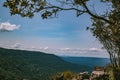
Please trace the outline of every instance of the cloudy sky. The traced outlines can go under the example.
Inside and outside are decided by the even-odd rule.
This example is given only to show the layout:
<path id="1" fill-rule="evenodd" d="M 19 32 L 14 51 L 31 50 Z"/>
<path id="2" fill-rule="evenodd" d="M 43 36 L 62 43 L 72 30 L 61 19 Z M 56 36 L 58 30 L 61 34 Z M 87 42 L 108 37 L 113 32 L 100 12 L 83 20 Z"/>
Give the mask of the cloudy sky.
<path id="1" fill-rule="evenodd" d="M 100 57 L 108 57 L 105 50 L 101 50 L 102 45 L 95 39 L 89 31 L 86 31 L 86 27 L 91 25 L 91 21 L 89 15 L 86 14 L 79 17 L 75 17 L 77 16 L 72 12 L 68 11 L 60 13 L 58 17 L 53 19 L 42 20 L 39 14 L 36 14 L 32 19 L 26 18 L 22 18 L 18 15 L 12 16 L 10 16 L 9 11 L 7 8 L 2 7 L 3 1 L 5 0 L 0 0 L 0 47 L 9 48 L 20 49 L 31 50 L 44 51 L 49 53 L 53 53 L 58 55 L 73 56 L 81 56 Z M 98 6 L 94 8 L 97 10 L 99 9 L 98 13 L 101 14 L 101 6 L 104 6 L 104 4 L 100 4 L 99 6 L 95 3 L 97 3 L 99 4 L 96 0 L 94 0 L 94 3 L 91 3 L 96 5 Z"/>

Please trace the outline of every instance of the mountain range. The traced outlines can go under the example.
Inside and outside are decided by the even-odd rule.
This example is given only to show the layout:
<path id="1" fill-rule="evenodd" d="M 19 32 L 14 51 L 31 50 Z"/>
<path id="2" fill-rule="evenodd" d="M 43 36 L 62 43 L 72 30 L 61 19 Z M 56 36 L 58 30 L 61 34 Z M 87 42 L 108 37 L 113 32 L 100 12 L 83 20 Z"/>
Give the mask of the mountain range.
<path id="1" fill-rule="evenodd" d="M 78 72 L 76 73 L 83 71 L 90 71 L 91 69 L 91 67 L 78 64 L 71 63 L 64 60 L 62 58 L 52 54 L 49 54 L 41 52 L 32 51 L 20 50 L 16 50 L 10 49 L 0 48 L 0 80 L 50 80 L 50 77 L 55 74 L 59 72 L 67 71 Z"/>
<path id="2" fill-rule="evenodd" d="M 70 57 L 62 56 L 61 58 L 66 61 L 72 63 L 81 65 L 88 66 L 92 68 L 96 67 L 94 66 L 99 66 L 103 67 L 110 63 L 110 59 L 109 58 L 105 58 L 91 57 Z"/>

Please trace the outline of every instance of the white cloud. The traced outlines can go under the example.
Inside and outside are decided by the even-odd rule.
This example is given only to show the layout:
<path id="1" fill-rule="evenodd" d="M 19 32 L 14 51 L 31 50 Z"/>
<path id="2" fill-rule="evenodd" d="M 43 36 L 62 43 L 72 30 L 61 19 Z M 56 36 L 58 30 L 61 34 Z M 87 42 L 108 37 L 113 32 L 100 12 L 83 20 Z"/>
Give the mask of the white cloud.
<path id="1" fill-rule="evenodd" d="M 108 58 L 109 56 L 109 55 L 106 51 L 99 48 L 87 48 L 83 49 L 77 48 L 59 48 L 61 49 L 55 48 L 57 49 L 46 47 L 48 46 L 44 47 L 46 46 L 42 47 L 35 47 L 33 46 L 28 48 L 27 46 L 27 48 L 23 45 L 19 43 L 17 43 L 13 45 L 12 48 L 17 49 L 21 49 L 33 51 L 38 51 L 47 53 L 52 54 L 58 55 L 61 56 L 67 56 L 82 57 L 93 57 Z"/>
<path id="2" fill-rule="evenodd" d="M 63 51 L 67 51 L 71 49 L 69 48 L 62 48 L 59 50 Z"/>
<path id="3" fill-rule="evenodd" d="M 48 47 L 45 47 L 42 49 L 47 50 L 48 50 Z"/>
<path id="4" fill-rule="evenodd" d="M 30 48 L 33 49 L 33 50 L 37 48 L 33 46 Z"/>
<path id="5" fill-rule="evenodd" d="M 96 48 L 92 47 L 94 48 L 89 48 L 89 51 L 97 51 L 95 52 L 100 51 L 104 51 L 102 49 Z"/>
<path id="6" fill-rule="evenodd" d="M 20 25 L 11 24 L 10 22 L 3 22 L 1 23 L 0 24 L 0 31 L 11 31 L 18 30 L 20 27 Z"/>
<path id="7" fill-rule="evenodd" d="M 45 52 L 49 51 L 49 47 L 45 46 L 47 47 L 38 47 L 32 46 L 28 48 L 25 47 L 23 48 L 31 51 L 40 51 Z M 23 47 L 23 46 L 22 45 L 22 47 Z"/>
<path id="8" fill-rule="evenodd" d="M 56 55 L 65 56 L 70 56 L 83 57 L 99 57 L 104 58 L 109 57 L 108 53 L 104 50 L 97 48 L 90 48 L 86 49 L 72 48 L 60 48 L 62 49 L 50 50 L 49 54 L 50 53 L 52 53 Z"/>
<path id="9" fill-rule="evenodd" d="M 21 46 L 21 44 L 20 43 L 16 43 L 11 47 L 16 48 L 20 48 Z"/>

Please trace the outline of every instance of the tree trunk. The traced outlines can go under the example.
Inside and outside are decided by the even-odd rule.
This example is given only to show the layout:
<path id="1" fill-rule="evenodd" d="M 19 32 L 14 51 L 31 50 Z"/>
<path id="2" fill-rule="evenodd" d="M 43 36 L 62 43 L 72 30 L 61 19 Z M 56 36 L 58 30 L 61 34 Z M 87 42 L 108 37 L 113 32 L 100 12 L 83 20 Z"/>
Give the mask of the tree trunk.
<path id="1" fill-rule="evenodd" d="M 114 68 L 113 71 L 114 80 L 120 80 L 120 69 L 118 68 Z"/>

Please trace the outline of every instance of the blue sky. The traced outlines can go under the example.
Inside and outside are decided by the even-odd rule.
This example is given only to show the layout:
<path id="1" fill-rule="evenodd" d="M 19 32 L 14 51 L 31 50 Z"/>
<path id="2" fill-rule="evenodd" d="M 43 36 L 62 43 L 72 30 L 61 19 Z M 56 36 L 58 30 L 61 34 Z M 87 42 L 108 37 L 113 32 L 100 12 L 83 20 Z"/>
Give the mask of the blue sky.
<path id="1" fill-rule="evenodd" d="M 76 17 L 75 13 L 70 11 L 63 12 L 59 13 L 59 15 L 57 18 L 44 20 L 42 19 L 41 18 L 39 14 L 36 14 L 32 19 L 26 18 L 21 18 L 21 17 L 17 15 L 13 16 L 10 16 L 9 11 L 7 8 L 2 7 L 2 4 L 4 0 L 0 0 L 0 24 L 4 23 L 5 24 L 9 23 L 9 25 L 12 25 L 14 29 L 15 30 L 7 31 L 1 31 L 0 34 L 0 47 L 13 48 L 23 49 L 42 50 L 50 52 L 55 54 L 59 54 L 60 55 L 65 53 L 61 51 L 67 51 L 69 51 L 68 50 L 74 53 L 73 50 L 73 49 L 88 50 L 93 50 L 93 51 L 97 50 L 99 51 L 102 45 L 95 39 L 90 32 L 91 31 L 86 31 L 86 27 L 89 26 L 90 26 L 91 22 L 89 15 L 86 14 L 79 17 Z M 84 53 L 83 55 L 79 54 L 81 52 L 76 52 L 80 55 L 78 56 L 84 56 Z M 101 7 L 99 6 L 96 8 L 98 9 Z M 87 53 L 89 57 L 89 55 L 92 55 Z M 97 3 L 96 1 L 95 3 Z M 69 52 L 65 52 L 67 53 Z M 73 53 L 72 55 L 74 55 Z M 64 50 L 61 50 L 62 49 Z"/>

